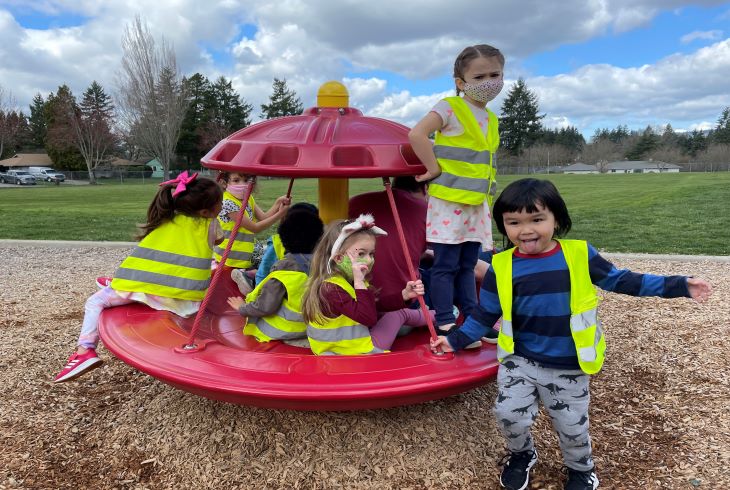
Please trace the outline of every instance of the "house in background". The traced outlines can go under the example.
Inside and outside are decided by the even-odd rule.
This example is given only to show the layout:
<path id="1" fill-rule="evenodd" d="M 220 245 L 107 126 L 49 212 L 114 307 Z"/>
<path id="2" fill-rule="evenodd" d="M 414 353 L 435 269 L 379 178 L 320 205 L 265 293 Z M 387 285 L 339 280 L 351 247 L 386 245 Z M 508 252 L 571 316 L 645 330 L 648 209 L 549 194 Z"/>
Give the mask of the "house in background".
<path id="1" fill-rule="evenodd" d="M 681 167 L 675 164 L 651 161 L 617 161 L 606 164 L 607 173 L 676 173 L 680 172 Z"/>
<path id="2" fill-rule="evenodd" d="M 45 167 L 52 167 L 53 163 L 47 153 L 20 153 L 12 157 L 0 161 L 0 168 L 27 168 L 32 166 Z"/>
<path id="3" fill-rule="evenodd" d="M 163 178 L 163 167 L 161 163 L 157 158 L 153 158 L 144 164 L 153 169 L 151 177 L 154 178 Z"/>
<path id="4" fill-rule="evenodd" d="M 596 174 L 600 173 L 596 165 L 591 165 L 580 163 L 577 163 L 563 167 L 562 168 L 562 173 L 567 174 Z"/>

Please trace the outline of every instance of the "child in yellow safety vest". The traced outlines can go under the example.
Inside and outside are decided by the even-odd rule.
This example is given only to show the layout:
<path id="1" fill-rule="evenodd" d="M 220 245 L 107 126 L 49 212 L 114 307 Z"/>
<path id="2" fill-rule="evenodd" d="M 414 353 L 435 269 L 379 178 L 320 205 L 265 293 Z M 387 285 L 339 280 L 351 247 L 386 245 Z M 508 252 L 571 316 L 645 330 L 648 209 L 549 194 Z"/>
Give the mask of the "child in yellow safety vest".
<path id="1" fill-rule="evenodd" d="M 429 202 L 427 207 L 426 236 L 434 253 L 433 264 L 430 270 L 430 299 L 436 312 L 435 323 L 440 333 L 448 332 L 455 325 L 454 306 L 455 300 L 462 314 L 467 317 L 475 307 L 477 298 L 474 272 L 480 249 L 493 250 L 489 207 L 496 189 L 494 156 L 499 146 L 498 121 L 496 115 L 485 105 L 499 94 L 503 86 L 504 55 L 497 49 L 488 45 L 476 45 L 465 48 L 456 59 L 453 73 L 457 95 L 440 100 L 410 131 L 409 137 L 413 150 L 427 169 L 426 173 L 417 177 L 417 181 L 428 181 Z M 435 142 L 430 141 L 429 136 L 435 133 Z"/>
<path id="2" fill-rule="evenodd" d="M 280 196 L 266 212 L 257 206 L 252 192 L 245 207 L 241 201 L 245 197 L 248 175 L 234 172 L 227 173 L 223 172 L 219 177 L 225 184 L 225 191 L 223 197 L 222 209 L 218 218 L 224 233 L 224 241 L 214 249 L 214 258 L 219 263 L 227 246 L 239 213 L 244 207 L 244 216 L 226 261 L 225 265 L 234 269 L 231 273 L 231 277 L 238 286 L 241 293 L 245 295 L 253 289 L 253 281 L 248 278 L 245 271 L 253 266 L 251 261 L 254 248 L 254 235 L 267 229 L 282 218 L 286 214 L 291 200 L 285 196 Z M 250 184 L 254 184 L 253 177 Z"/>
<path id="3" fill-rule="evenodd" d="M 103 309 L 138 302 L 143 303 L 157 310 L 166 310 L 184 317 L 196 314 L 208 288 L 211 274 L 211 258 L 213 247 L 224 238 L 216 217 L 221 209 L 222 190 L 214 181 L 184 172 L 175 179 L 162 183 L 148 210 L 146 224 L 141 227 L 141 240 L 115 272 L 113 280 L 87 300 L 83 322 L 76 352 L 72 354 L 63 370 L 55 378 L 55 382 L 66 381 L 102 364 L 95 350 L 99 340 L 98 319 Z"/>
<path id="4" fill-rule="evenodd" d="M 712 294 L 712 286 L 700 278 L 643 274 L 616 268 L 585 241 L 557 239 L 570 231 L 571 221 L 565 203 L 553 184 L 547 180 L 521 179 L 507 186 L 495 202 L 494 213 L 498 229 L 515 247 L 494 255 L 480 292 L 480 304 L 462 326 L 432 342 L 434 348 L 439 346 L 445 351 L 460 350 L 479 338 L 502 316 L 502 323 L 497 342 L 497 353 L 500 363 L 497 380 L 498 390 L 495 414 L 509 451 L 500 479 L 502 486 L 511 489 L 528 488 L 530 468 L 538 461 L 530 430 L 542 402 L 556 430 L 568 476 L 565 489 L 594 489 L 598 487 L 588 430 L 589 376 L 598 372 L 603 363 L 606 344 L 597 314 L 598 298 L 594 285 L 606 290 L 635 296 L 690 297 L 700 303 Z"/>
<path id="5" fill-rule="evenodd" d="M 369 288 L 366 278 L 372 268 L 375 257 L 376 237 L 387 233 L 376 226 L 371 215 L 360 215 L 357 219 L 349 221 L 339 220 L 330 224 L 314 252 L 309 280 L 302 304 L 302 312 L 311 349 L 316 355 L 329 354 L 354 355 L 386 352 L 391 346 L 401 326 L 426 326 L 426 321 L 420 310 L 409 309 L 406 304 L 425 292 L 421 280 L 407 282 L 399 298 L 390 299 L 398 305 L 381 305 L 381 311 L 388 311 L 379 316 L 374 291 Z"/>
<path id="6" fill-rule="evenodd" d="M 301 302 L 309 272 L 312 253 L 323 232 L 323 223 L 317 214 L 310 211 L 292 207 L 279 225 L 279 235 L 285 251 L 284 257 L 272 266 L 270 274 L 247 295 L 245 300 L 240 297 L 228 297 L 228 304 L 239 312 L 242 316 L 247 317 L 244 334 L 251 335 L 261 342 L 267 342 L 271 340 L 288 340 L 306 338 L 306 325 L 303 320 L 301 310 Z"/>
<path id="7" fill-rule="evenodd" d="M 255 280 L 255 285 L 260 284 L 269 274 L 273 265 L 284 257 L 286 250 L 281 238 L 280 233 L 276 233 L 267 239 L 267 245 L 256 271 Z M 318 208 L 314 205 L 306 202 L 299 202 L 292 205 L 288 210 L 287 215 L 296 211 L 307 211 L 317 216 L 319 212 Z"/>

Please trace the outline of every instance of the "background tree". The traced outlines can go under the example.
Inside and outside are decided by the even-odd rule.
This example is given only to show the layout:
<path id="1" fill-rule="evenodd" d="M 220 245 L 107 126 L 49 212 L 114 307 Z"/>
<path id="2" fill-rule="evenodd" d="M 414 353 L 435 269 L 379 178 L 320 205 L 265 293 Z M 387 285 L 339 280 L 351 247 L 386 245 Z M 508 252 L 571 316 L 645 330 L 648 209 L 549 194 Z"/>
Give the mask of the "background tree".
<path id="1" fill-rule="evenodd" d="M 106 154 L 116 143 L 116 137 L 112 131 L 114 106 L 110 97 L 97 82 L 93 81 L 84 93 L 81 102 L 74 112 L 72 123 L 75 135 L 75 141 L 86 165 L 89 175 L 90 184 L 96 184 L 95 168 L 103 161 Z"/>
<path id="2" fill-rule="evenodd" d="M 187 101 L 187 108 L 181 126 L 181 130 L 176 149 L 177 153 L 187 161 L 188 167 L 192 166 L 193 162 L 199 161 L 202 156 L 200 138 L 200 128 L 207 122 L 209 109 L 212 103 L 211 85 L 208 79 L 199 72 L 183 79 Z"/>
<path id="3" fill-rule="evenodd" d="M 269 104 L 262 104 L 261 107 L 262 112 L 261 119 L 270 119 L 278 117 L 294 115 L 300 115 L 303 111 L 303 106 L 301 101 L 294 91 L 287 88 L 286 80 L 275 78 L 273 83 L 272 94 L 269 98 Z"/>
<path id="4" fill-rule="evenodd" d="M 651 126 L 647 126 L 641 136 L 626 154 L 626 158 L 630 160 L 640 160 L 658 148 L 660 143 L 660 137 L 656 134 Z"/>
<path id="5" fill-rule="evenodd" d="M 15 154 L 27 130 L 27 122 L 24 114 L 16 108 L 17 103 L 13 95 L 0 85 L 0 160 Z"/>
<path id="6" fill-rule="evenodd" d="M 201 150 L 205 153 L 222 139 L 234 132 L 246 127 L 251 124 L 250 116 L 253 109 L 253 106 L 241 98 L 233 88 L 231 82 L 221 75 L 211 87 L 211 92 L 213 104 L 207 120 L 199 130 Z M 298 114 L 302 113 L 300 108 Z"/>
<path id="7" fill-rule="evenodd" d="M 29 129 L 29 138 L 28 143 L 31 148 L 44 148 L 47 129 L 47 122 L 44 114 L 45 112 L 45 102 L 41 94 L 37 92 L 30 106 Z"/>
<path id="8" fill-rule="evenodd" d="M 523 151 L 534 143 L 539 137 L 542 127 L 541 121 L 546 115 L 539 115 L 538 99 L 536 95 L 528 89 L 523 79 L 519 78 L 517 82 L 511 87 L 501 107 L 500 128 L 501 145 L 512 155 L 521 155 Z"/>
<path id="9" fill-rule="evenodd" d="M 713 132 L 713 142 L 720 144 L 730 144 L 730 106 L 724 108 L 721 115 L 718 119 L 717 125 Z"/>
<path id="10" fill-rule="evenodd" d="M 120 97 L 118 101 L 126 128 L 136 128 L 128 134 L 134 135 L 137 145 L 151 156 L 157 158 L 163 168 L 163 178 L 168 180 L 170 165 L 175 155 L 175 150 L 188 103 L 180 75 L 177 68 L 176 57 L 173 49 L 163 38 L 158 46 L 151 34 L 148 27 L 138 16 L 132 24 L 126 26 L 122 41 L 122 67 L 118 84 Z"/>
<path id="11" fill-rule="evenodd" d="M 76 137 L 74 126 L 74 119 L 78 108 L 74 97 L 68 85 L 61 85 L 55 94 L 49 94 L 44 109 L 44 115 L 48 129 L 45 141 L 45 148 L 55 167 L 59 169 L 72 170 L 81 170 L 85 168 L 84 161 L 75 143 Z"/>

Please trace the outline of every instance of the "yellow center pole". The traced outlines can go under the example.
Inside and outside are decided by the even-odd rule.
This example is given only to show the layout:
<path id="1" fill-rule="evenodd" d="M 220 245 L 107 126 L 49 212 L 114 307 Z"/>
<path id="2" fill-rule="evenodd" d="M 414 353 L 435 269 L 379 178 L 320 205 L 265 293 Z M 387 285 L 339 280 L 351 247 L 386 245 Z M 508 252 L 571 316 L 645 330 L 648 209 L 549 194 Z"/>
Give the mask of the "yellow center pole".
<path id="1" fill-rule="evenodd" d="M 346 178 L 320 178 L 318 191 L 320 216 L 325 224 L 337 219 L 343 219 L 347 218 L 348 212 L 349 190 L 349 180 Z M 327 107 L 344 108 L 349 107 L 349 95 L 345 86 L 337 81 L 329 81 L 320 86 L 317 96 L 317 107 Z"/>

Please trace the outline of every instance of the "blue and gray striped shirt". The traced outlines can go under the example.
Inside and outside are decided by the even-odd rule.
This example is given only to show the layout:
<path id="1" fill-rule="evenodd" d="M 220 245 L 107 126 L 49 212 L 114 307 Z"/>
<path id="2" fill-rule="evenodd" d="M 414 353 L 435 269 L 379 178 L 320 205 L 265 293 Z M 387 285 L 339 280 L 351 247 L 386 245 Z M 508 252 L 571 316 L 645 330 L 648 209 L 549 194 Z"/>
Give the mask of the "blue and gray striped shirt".
<path id="1" fill-rule="evenodd" d="M 515 344 L 515 354 L 533 360 L 546 367 L 565 369 L 579 369 L 575 346 L 570 329 L 570 277 L 562 249 L 558 246 L 546 254 L 530 255 L 522 254 L 516 251 L 513 258 L 513 329 Z M 589 243 L 588 248 L 590 278 L 594 284 L 604 290 L 635 296 L 657 296 L 666 298 L 689 297 L 686 276 L 662 276 L 636 273 L 629 270 L 618 269 L 610 262 L 604 258 Z M 484 279 L 479 299 L 479 305 L 461 327 L 448 336 L 448 341 L 454 350 L 458 350 L 480 338 L 502 315 L 498 296 L 494 269 L 490 267 Z"/>

